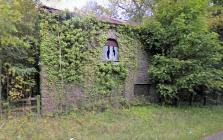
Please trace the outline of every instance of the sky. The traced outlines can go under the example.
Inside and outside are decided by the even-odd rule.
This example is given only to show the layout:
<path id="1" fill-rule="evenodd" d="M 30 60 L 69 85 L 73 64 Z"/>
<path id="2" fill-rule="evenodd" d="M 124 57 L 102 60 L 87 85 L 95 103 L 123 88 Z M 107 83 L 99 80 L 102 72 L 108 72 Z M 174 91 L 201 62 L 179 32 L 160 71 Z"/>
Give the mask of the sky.
<path id="1" fill-rule="evenodd" d="M 39 0 L 45 5 L 59 9 L 67 9 L 71 11 L 76 7 L 77 8 L 81 8 L 90 0 Z M 92 0 L 90 1 L 95 1 L 99 4 L 104 6 L 108 4 L 108 1 L 106 0 Z"/>

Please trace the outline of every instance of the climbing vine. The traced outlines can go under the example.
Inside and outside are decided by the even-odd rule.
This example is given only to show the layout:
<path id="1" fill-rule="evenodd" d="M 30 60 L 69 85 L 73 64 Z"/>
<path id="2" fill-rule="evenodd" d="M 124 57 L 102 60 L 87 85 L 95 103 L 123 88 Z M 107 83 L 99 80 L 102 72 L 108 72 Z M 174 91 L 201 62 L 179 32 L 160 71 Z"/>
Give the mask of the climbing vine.
<path id="1" fill-rule="evenodd" d="M 125 25 L 118 26 L 97 21 L 92 18 L 75 17 L 71 17 L 69 13 L 51 14 L 43 12 L 41 14 L 40 32 L 41 36 L 41 44 L 40 48 L 41 52 L 41 65 L 43 73 L 47 74 L 48 83 L 54 84 L 56 81 L 62 84 L 74 84 L 80 86 L 85 95 L 92 97 L 99 96 L 107 96 L 113 93 L 120 94 L 124 92 L 125 81 L 129 73 L 134 71 L 137 65 L 137 50 L 140 46 L 138 42 L 132 38 L 133 33 L 129 27 Z M 111 30 L 115 30 L 118 37 L 117 41 L 119 45 L 119 60 L 118 64 L 102 60 L 103 48 L 108 38 L 108 32 Z"/>

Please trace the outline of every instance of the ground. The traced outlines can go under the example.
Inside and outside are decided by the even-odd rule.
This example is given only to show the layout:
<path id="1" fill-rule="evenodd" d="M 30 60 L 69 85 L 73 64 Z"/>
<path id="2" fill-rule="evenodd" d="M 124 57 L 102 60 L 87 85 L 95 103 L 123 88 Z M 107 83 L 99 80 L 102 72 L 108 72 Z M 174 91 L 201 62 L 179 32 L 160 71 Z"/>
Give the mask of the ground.
<path id="1" fill-rule="evenodd" d="M 156 105 L 149 105 L 151 106 L 133 107 L 129 109 L 111 110 L 101 113 L 88 112 L 82 113 L 71 113 L 70 115 L 55 117 L 34 117 L 30 115 L 22 117 L 3 119 L 0 120 L 0 140 L 47 140 L 69 140 L 73 138 L 73 140 L 199 140 L 223 130 L 223 111 L 222 106 L 202 107 L 190 107 L 184 108 L 164 107 Z"/>
<path id="2" fill-rule="evenodd" d="M 211 136 L 205 138 L 202 140 L 222 140 L 223 138 L 223 131 L 218 133 L 217 133 Z"/>

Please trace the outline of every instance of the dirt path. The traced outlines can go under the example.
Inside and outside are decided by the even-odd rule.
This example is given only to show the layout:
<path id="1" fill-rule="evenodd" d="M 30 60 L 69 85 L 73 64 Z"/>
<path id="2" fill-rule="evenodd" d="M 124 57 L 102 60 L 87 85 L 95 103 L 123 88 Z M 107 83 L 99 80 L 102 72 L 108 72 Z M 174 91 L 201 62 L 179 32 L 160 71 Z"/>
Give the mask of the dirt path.
<path id="1" fill-rule="evenodd" d="M 216 134 L 205 138 L 201 140 L 223 140 L 223 132 L 220 132 Z"/>

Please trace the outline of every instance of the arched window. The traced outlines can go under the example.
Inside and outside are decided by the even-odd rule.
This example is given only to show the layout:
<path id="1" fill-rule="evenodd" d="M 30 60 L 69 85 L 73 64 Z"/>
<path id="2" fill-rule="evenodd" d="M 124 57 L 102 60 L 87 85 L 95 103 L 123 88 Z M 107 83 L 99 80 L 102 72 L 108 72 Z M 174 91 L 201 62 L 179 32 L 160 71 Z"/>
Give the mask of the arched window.
<path id="1" fill-rule="evenodd" d="M 118 62 L 118 44 L 116 40 L 112 39 L 108 39 L 103 49 L 103 56 L 106 61 L 111 61 Z"/>

